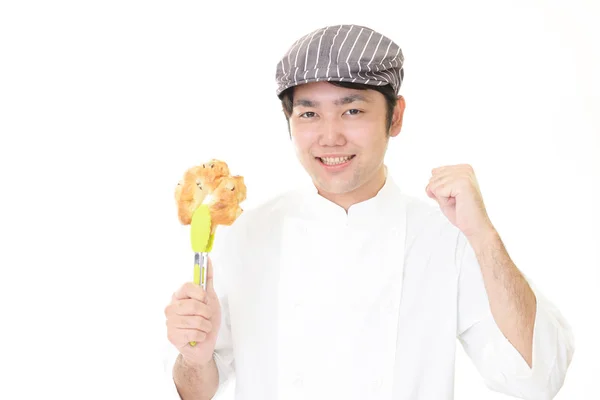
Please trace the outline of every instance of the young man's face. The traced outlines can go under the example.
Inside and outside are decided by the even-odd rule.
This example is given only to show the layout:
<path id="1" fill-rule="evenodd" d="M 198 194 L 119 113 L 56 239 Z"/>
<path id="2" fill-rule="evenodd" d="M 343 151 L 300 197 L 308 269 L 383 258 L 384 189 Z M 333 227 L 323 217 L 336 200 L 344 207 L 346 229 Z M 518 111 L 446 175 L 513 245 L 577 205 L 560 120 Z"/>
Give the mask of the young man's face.
<path id="1" fill-rule="evenodd" d="M 294 90 L 294 104 L 292 113 L 289 119 L 291 136 L 300 162 L 322 194 L 337 195 L 356 195 L 361 198 L 360 192 L 372 189 L 373 183 L 383 175 L 383 164 L 389 138 L 386 128 L 386 119 L 387 105 L 384 95 L 374 90 L 358 90 L 339 87 L 325 82 L 317 82 L 298 86 Z M 400 97 L 394 113 L 390 136 L 396 136 L 400 131 L 405 101 Z"/>

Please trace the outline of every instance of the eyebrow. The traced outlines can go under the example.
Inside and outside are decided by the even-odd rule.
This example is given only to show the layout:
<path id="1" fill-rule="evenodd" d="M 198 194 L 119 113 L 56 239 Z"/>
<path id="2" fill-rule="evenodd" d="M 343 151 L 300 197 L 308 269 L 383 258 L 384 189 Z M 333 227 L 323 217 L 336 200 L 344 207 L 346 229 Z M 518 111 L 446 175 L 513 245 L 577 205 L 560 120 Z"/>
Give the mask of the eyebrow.
<path id="1" fill-rule="evenodd" d="M 334 101 L 334 104 L 338 106 L 341 105 L 346 105 L 352 103 L 356 101 L 370 102 L 370 100 L 365 96 L 359 93 L 346 96 Z M 316 107 L 320 104 L 318 102 L 306 99 L 295 99 L 293 106 L 296 107 L 302 106 L 305 107 Z"/>

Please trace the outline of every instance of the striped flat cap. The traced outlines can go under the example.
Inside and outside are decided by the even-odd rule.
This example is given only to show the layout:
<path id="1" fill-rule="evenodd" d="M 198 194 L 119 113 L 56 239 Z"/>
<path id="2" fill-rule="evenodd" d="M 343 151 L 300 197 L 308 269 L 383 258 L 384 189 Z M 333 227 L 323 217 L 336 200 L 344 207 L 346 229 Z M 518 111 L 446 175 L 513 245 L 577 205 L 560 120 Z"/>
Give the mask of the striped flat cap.
<path id="1" fill-rule="evenodd" d="M 399 46 L 387 37 L 366 27 L 355 25 L 335 25 L 318 29 L 301 37 L 288 50 L 277 65 L 276 72 L 277 95 L 280 96 L 285 89 L 305 83 L 323 81 L 339 81 L 378 85 L 390 84 L 397 95 L 404 76 L 403 64 L 405 59 Z"/>

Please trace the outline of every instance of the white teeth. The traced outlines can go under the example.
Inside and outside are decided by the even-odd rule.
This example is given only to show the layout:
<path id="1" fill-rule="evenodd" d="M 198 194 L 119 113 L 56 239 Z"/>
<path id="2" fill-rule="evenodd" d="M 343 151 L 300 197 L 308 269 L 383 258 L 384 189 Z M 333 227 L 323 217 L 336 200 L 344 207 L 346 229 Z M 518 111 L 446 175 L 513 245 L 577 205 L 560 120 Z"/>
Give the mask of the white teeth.
<path id="1" fill-rule="evenodd" d="M 348 156 L 344 157 L 336 157 L 320 158 L 324 164 L 329 165 L 335 165 L 340 164 L 346 162 L 352 158 L 352 156 Z"/>

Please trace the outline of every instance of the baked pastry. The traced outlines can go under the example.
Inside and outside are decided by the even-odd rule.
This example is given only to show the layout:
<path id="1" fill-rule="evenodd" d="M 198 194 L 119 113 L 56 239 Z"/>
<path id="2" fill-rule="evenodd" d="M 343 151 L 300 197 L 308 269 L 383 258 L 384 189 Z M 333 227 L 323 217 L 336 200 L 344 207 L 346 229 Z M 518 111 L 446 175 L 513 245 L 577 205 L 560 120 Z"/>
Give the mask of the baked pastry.
<path id="1" fill-rule="evenodd" d="M 202 204 L 206 204 L 209 208 L 212 222 L 211 230 L 212 234 L 218 225 L 231 225 L 240 216 L 243 211 L 239 204 L 246 199 L 246 188 L 243 177 L 238 175 L 231 176 L 228 165 L 224 161 L 213 159 L 205 163 L 192 167 L 185 171 L 183 178 L 178 183 L 175 190 L 175 196 L 179 221 L 184 225 L 189 225 L 195 210 Z"/>

